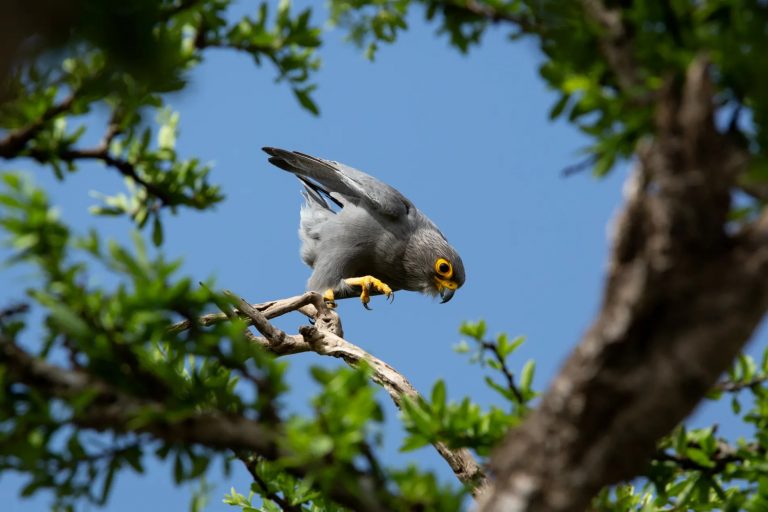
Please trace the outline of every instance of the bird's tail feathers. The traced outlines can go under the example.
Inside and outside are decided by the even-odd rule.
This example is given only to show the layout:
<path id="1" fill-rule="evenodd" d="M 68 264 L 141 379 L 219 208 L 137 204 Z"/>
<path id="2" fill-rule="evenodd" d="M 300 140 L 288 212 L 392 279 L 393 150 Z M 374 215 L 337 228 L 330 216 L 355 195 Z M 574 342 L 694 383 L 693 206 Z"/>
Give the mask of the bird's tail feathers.
<path id="1" fill-rule="evenodd" d="M 297 178 L 303 183 L 305 188 L 303 192 L 304 197 L 306 198 L 308 202 L 313 201 L 326 209 L 333 211 L 332 209 L 326 200 L 327 199 L 334 203 L 339 208 L 343 208 L 343 204 L 331 195 L 327 190 L 310 180 L 301 176 L 297 175 Z"/>

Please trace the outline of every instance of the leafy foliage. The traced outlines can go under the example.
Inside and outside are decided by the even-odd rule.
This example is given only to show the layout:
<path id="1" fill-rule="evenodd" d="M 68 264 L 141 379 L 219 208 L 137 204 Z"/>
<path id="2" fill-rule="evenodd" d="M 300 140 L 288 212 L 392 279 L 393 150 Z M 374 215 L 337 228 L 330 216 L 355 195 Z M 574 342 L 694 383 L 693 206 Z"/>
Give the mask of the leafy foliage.
<path id="1" fill-rule="evenodd" d="M 535 364 L 531 360 L 523 367 L 519 386 L 515 383 L 506 361 L 524 341 L 522 337 L 511 341 L 505 333 L 499 334 L 494 341 L 486 340 L 486 326 L 484 320 L 476 323 L 465 322 L 459 330 L 475 344 L 476 349 L 469 361 L 485 365 L 505 379 L 502 384 L 489 375 L 485 380 L 486 384 L 510 406 L 508 412 L 497 406 L 491 406 L 486 412 L 468 396 L 457 403 L 448 401 L 445 381 L 440 380 L 433 386 L 430 401 L 420 401 L 406 400 L 403 405 L 405 427 L 409 434 L 400 449 L 407 451 L 443 441 L 452 447 L 467 447 L 486 457 L 492 448 L 498 443 L 510 428 L 518 424 L 526 414 L 530 401 L 537 395 L 531 388 Z M 459 353 L 471 353 L 471 348 L 465 340 L 454 348 Z"/>
<path id="2" fill-rule="evenodd" d="M 8 263 L 35 270 L 35 280 L 21 303 L 0 310 L 0 471 L 15 470 L 30 477 L 21 495 L 50 489 L 59 508 L 72 511 L 82 501 L 105 505 L 115 478 L 123 471 L 142 472 L 148 458 L 172 460 L 174 482 L 201 481 L 201 491 L 193 497 L 192 509 L 204 506 L 205 476 L 214 460 L 244 464 L 254 480 L 246 496 L 233 488 L 223 502 L 243 510 L 337 511 L 383 504 L 386 510 L 460 510 L 470 489 L 442 482 L 419 467 L 390 468 L 378 461 L 379 425 L 385 416 L 367 367 L 311 370 L 320 391 L 311 399 L 312 416 L 285 416 L 286 363 L 273 357 L 245 335 L 245 323 L 235 320 L 201 327 L 193 320 L 216 308 L 228 309 L 229 299 L 179 273 L 180 263 L 147 246 L 144 233 L 135 231 L 131 247 L 107 240 L 97 231 L 81 232 L 61 220 L 46 194 L 22 173 L 2 171 L 0 227 L 11 256 Z M 33 7 L 46 0 L 34 0 L 20 20 L 43 41 L 11 67 L 0 65 L 0 157 L 18 164 L 29 157 L 64 181 L 88 162 L 98 162 L 125 179 L 126 191 L 102 195 L 93 215 L 130 217 L 139 231 L 151 226 L 150 239 L 158 249 L 163 246 L 163 215 L 188 209 L 207 210 L 224 199 L 221 190 L 209 181 L 210 166 L 176 152 L 180 115 L 166 105 L 166 94 L 184 88 L 186 76 L 213 48 L 247 53 L 258 67 L 268 62 L 307 112 L 320 113 L 312 97 L 321 33 L 309 9 L 294 13 L 289 2 L 260 2 L 253 15 L 232 19 L 229 0 L 144 0 L 116 10 L 110 1 L 80 0 L 60 25 L 36 25 Z M 764 66 L 752 65 L 766 53 L 768 6 L 760 0 L 652 1 L 623 2 L 618 24 L 612 27 L 585 21 L 582 3 L 552 0 L 331 0 L 330 15 L 372 59 L 381 43 L 393 43 L 407 27 L 412 6 L 419 6 L 454 48 L 466 54 L 495 26 L 503 26 L 511 38 L 536 37 L 542 53 L 541 77 L 558 95 L 549 116 L 566 119 L 590 137 L 586 163 L 600 176 L 634 153 L 638 143 L 656 130 L 648 100 L 682 76 L 692 59 L 703 54 L 711 61 L 723 125 L 754 157 L 744 185 L 765 181 L 768 107 Z M 697 428 L 682 425 L 659 444 L 658 452 L 640 481 L 604 490 L 593 502 L 594 510 L 765 510 L 768 505 L 768 355 L 758 364 L 745 354 L 709 398 L 726 403 L 751 433 L 737 440 L 720 437 L 716 426 Z M 515 359 L 524 338 L 488 334 L 485 322 L 463 323 L 457 351 L 488 371 L 485 382 L 499 401 L 483 407 L 471 398 L 449 399 L 449 382 L 437 381 L 427 399 L 402 401 L 403 452 L 437 444 L 471 449 L 483 462 L 496 444 L 536 406 L 535 363 Z M 631 47 L 633 74 L 619 73 L 595 52 L 607 30 Z M 225 423 L 230 432 L 259 432 L 231 443 L 189 434 L 205 421 Z M 97 145 L 86 146 L 85 116 L 104 107 L 111 114 Z M 183 332 L 169 328 L 185 318 L 195 327 Z M 29 322 L 31 309 L 43 321 Z"/>
<path id="3" fill-rule="evenodd" d="M 381 1 L 333 0 L 331 13 L 335 22 L 348 30 L 351 40 L 360 45 L 367 45 L 367 53 L 372 54 L 380 43 L 394 43 L 399 31 L 406 29 L 411 6 L 421 6 L 427 19 L 437 24 L 439 34 L 445 35 L 453 47 L 464 53 L 480 43 L 484 34 L 495 25 L 503 26 L 511 38 L 531 37 L 536 39 L 544 57 L 540 70 L 541 77 L 559 95 L 550 112 L 550 118 L 566 118 L 593 141 L 585 150 L 587 158 L 573 170 L 591 166 L 595 175 L 605 175 L 618 162 L 631 156 L 639 140 L 655 131 L 653 111 L 648 101 L 671 80 L 681 78 L 694 57 L 705 54 L 711 62 L 719 101 L 718 107 L 734 137 L 750 149 L 755 159 L 744 180 L 751 182 L 765 180 L 766 118 L 768 110 L 768 95 L 764 87 L 766 69 L 749 64 L 759 61 L 768 44 L 764 29 L 768 19 L 768 7 L 760 0 L 720 0 L 661 2 L 649 0 L 622 3 L 618 23 L 621 33 L 609 37 L 624 38 L 631 47 L 633 73 L 620 74 L 614 71 L 605 58 L 595 58 L 607 28 L 588 21 L 583 3 L 559 0 L 476 1 L 472 0 L 387 0 Z"/>
<path id="4" fill-rule="evenodd" d="M 205 209 L 223 200 L 219 188 L 208 181 L 209 168 L 195 158 L 183 159 L 176 154 L 175 145 L 179 117 L 165 106 L 163 94 L 183 88 L 185 75 L 202 61 L 205 51 L 215 48 L 235 50 L 249 54 L 257 65 L 270 61 L 278 72 L 277 80 L 287 82 L 303 107 L 316 114 L 318 110 L 311 96 L 315 86 L 309 79 L 320 63 L 314 51 L 320 45 L 320 30 L 312 25 L 310 8 L 293 15 L 289 2 L 281 2 L 273 14 L 263 1 L 253 17 L 246 16 L 234 22 L 227 19 L 228 0 L 174 3 L 146 1 L 140 3 L 143 8 L 126 15 L 140 18 L 133 27 L 140 31 L 151 29 L 151 34 L 135 34 L 145 43 L 127 50 L 113 42 L 106 44 L 101 36 L 85 31 L 70 41 L 71 51 L 58 58 L 44 54 L 18 67 L 9 79 L 7 88 L 12 100 L 0 103 L 0 129 L 6 130 L 6 136 L 0 140 L 0 158 L 29 157 L 50 167 L 60 180 L 78 169 L 78 163 L 97 160 L 126 178 L 129 193 L 103 197 L 104 205 L 94 211 L 99 215 L 129 215 L 140 228 L 151 224 L 156 245 L 162 240 L 161 212 L 166 209 L 176 213 L 179 207 Z M 110 110 L 111 116 L 100 143 L 94 147 L 81 147 L 87 133 L 82 117 L 103 106 Z M 136 65 L 125 67 L 122 59 L 115 58 L 115 52 L 143 52 L 132 57 L 151 63 L 161 59 L 164 71 L 158 74 L 136 73 Z M 103 3 L 87 1 L 81 6 L 100 20 L 111 15 L 103 10 Z M 145 120 L 153 111 L 159 124 L 154 131 Z M 106 27 L 118 21 L 109 18 Z"/>

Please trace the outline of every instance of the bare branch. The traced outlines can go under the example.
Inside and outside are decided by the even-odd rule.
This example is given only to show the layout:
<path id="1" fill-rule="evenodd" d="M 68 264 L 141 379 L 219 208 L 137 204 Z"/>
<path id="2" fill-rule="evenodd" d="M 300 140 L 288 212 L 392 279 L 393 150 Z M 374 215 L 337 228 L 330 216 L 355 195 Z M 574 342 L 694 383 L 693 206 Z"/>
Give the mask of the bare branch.
<path id="1" fill-rule="evenodd" d="M 247 316 L 252 322 L 258 331 L 266 337 L 270 344 L 279 347 L 283 342 L 286 337 L 285 332 L 271 325 L 266 317 L 261 312 L 256 309 L 251 307 L 245 300 L 236 296 L 231 291 L 224 291 L 224 295 L 230 298 L 237 306 L 238 310 Z"/>
<path id="2" fill-rule="evenodd" d="M 343 359 L 350 366 L 357 367 L 364 361 L 373 371 L 372 379 L 384 388 L 397 407 L 400 407 L 404 396 L 416 401 L 421 399 L 420 395 L 407 379 L 390 365 L 333 333 L 321 330 L 314 326 L 305 326 L 299 329 L 304 338 L 309 344 L 313 351 L 319 354 Z M 452 449 L 442 442 L 433 444 L 441 456 L 445 459 L 460 481 L 470 486 L 474 495 L 478 496 L 485 492 L 488 484 L 482 469 L 468 450 L 464 449 Z"/>
<path id="3" fill-rule="evenodd" d="M 308 317 L 314 319 L 317 314 L 318 307 L 324 307 L 324 301 L 321 295 L 316 292 L 310 291 L 298 296 L 261 303 L 250 304 L 251 308 L 263 313 L 267 319 L 272 319 L 293 311 L 299 311 Z M 201 326 L 209 326 L 227 320 L 227 315 L 223 313 L 214 313 L 201 316 L 195 322 Z M 185 320 L 173 324 L 169 329 L 170 332 L 180 332 L 188 329 L 192 326 L 190 320 Z M 250 323 L 253 320 L 246 315 L 239 313 L 240 318 Z"/>

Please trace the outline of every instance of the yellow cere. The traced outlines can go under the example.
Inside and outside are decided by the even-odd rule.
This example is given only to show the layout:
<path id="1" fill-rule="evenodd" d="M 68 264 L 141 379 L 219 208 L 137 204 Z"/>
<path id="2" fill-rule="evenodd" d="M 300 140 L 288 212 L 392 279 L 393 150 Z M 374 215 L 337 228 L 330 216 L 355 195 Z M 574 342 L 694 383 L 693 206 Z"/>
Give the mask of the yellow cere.
<path id="1" fill-rule="evenodd" d="M 451 280 L 442 279 L 438 277 L 435 277 L 434 280 L 438 288 L 438 290 L 442 290 L 443 287 L 448 289 L 455 290 L 458 288 L 458 284 Z"/>

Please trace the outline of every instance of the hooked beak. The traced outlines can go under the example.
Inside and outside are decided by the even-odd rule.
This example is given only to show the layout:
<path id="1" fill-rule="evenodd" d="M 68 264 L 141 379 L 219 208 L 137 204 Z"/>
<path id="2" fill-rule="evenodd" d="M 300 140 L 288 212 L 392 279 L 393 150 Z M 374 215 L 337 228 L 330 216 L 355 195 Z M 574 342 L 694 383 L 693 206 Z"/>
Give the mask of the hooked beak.
<path id="1" fill-rule="evenodd" d="M 453 296 L 455 292 L 455 289 L 452 289 L 445 287 L 440 291 L 440 295 L 442 299 L 440 304 L 450 301 Z"/>
<path id="2" fill-rule="evenodd" d="M 445 303 L 449 301 L 453 296 L 458 286 L 455 282 L 449 279 L 444 279 L 437 277 L 434 278 L 435 285 L 442 299 L 440 303 Z"/>

